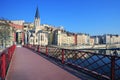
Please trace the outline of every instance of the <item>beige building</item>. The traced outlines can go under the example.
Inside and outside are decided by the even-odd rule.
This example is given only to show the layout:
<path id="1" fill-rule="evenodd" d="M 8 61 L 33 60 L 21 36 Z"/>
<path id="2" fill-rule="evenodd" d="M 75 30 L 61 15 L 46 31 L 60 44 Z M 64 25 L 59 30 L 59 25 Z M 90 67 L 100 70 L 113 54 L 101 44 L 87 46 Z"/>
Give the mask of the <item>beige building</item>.
<path id="1" fill-rule="evenodd" d="M 115 44 L 120 43 L 120 36 L 118 35 L 112 35 L 111 40 L 111 45 L 112 43 Z"/>
<path id="2" fill-rule="evenodd" d="M 58 46 L 65 45 L 67 43 L 66 38 L 67 35 L 63 32 L 60 30 L 55 30 L 54 33 L 54 38 L 53 42 L 54 40 L 54 45 L 60 45 Z"/>
<path id="3" fill-rule="evenodd" d="M 34 23 L 29 23 L 25 22 L 24 25 L 24 31 L 33 30 L 34 28 Z"/>
<path id="4" fill-rule="evenodd" d="M 77 45 L 85 45 L 89 44 L 90 36 L 86 34 L 77 34 Z"/>
<path id="5" fill-rule="evenodd" d="M 18 25 L 23 25 L 25 21 L 23 20 L 12 20 L 11 22 Z"/>
<path id="6" fill-rule="evenodd" d="M 71 45 L 75 45 L 75 39 L 74 35 L 69 35 L 71 36 L 67 36 L 67 44 L 71 46 Z"/>
<path id="7" fill-rule="evenodd" d="M 90 43 L 90 45 L 94 45 L 94 38 L 90 37 L 89 45 Z"/>
<path id="8" fill-rule="evenodd" d="M 60 30 L 60 29 L 57 30 L 54 32 L 54 37 L 55 39 L 54 40 L 55 40 L 55 45 L 63 46 L 66 45 L 66 46 L 73 46 L 73 45 L 76 45 L 77 42 L 77 45 L 90 45 L 91 44 L 91 45 L 94 44 L 94 40 L 93 39 L 90 39 L 90 36 L 88 34 L 76 34 L 76 35 L 72 33 L 69 32 L 67 32 L 63 30 Z M 91 41 L 91 43 L 90 42 Z M 76 36 L 77 35 L 77 36 Z"/>
<path id="9" fill-rule="evenodd" d="M 64 31 L 64 30 L 59 29 L 54 32 L 54 37 L 55 45 L 64 46 L 68 46 L 75 45 L 75 36 L 72 34 Z"/>
<path id="10" fill-rule="evenodd" d="M 13 42 L 14 42 L 14 32 L 13 32 L 13 27 L 10 26 L 10 25 L 8 25 L 10 23 L 10 21 L 4 20 L 4 19 L 2 20 L 2 19 L 0 19 L 0 30 L 1 31 L 0 34 L 2 34 L 2 35 L 0 35 L 0 49 L 1 47 L 7 47 L 13 45 Z M 7 31 L 7 32 L 4 31 Z M 7 33 L 8 32 L 8 33 Z"/>

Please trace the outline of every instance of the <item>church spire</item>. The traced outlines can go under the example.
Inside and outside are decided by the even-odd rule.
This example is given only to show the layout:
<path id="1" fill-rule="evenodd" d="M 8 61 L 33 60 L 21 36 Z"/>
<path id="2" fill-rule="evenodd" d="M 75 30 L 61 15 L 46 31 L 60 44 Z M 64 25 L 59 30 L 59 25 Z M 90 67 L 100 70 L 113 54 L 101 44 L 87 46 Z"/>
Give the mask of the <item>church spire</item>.
<path id="1" fill-rule="evenodd" d="M 37 6 L 35 15 L 35 19 L 34 24 L 35 28 L 39 27 L 40 25 L 40 18 L 38 6 Z"/>
<path id="2" fill-rule="evenodd" d="M 39 10 L 37 5 L 37 7 L 35 17 L 35 18 L 40 19 Z"/>

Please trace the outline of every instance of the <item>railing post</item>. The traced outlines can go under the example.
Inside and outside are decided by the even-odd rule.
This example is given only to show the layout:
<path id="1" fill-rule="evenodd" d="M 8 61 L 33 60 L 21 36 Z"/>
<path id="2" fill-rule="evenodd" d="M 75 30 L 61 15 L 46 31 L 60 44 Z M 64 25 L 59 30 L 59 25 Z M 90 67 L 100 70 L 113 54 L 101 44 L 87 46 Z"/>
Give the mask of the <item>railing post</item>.
<path id="1" fill-rule="evenodd" d="M 29 49 L 31 49 L 31 43 L 29 46 Z"/>
<path id="2" fill-rule="evenodd" d="M 34 45 L 34 49 L 32 50 L 36 51 L 36 45 Z"/>
<path id="3" fill-rule="evenodd" d="M 111 59 L 111 80 L 115 80 L 115 56 L 112 56 Z"/>
<path id="4" fill-rule="evenodd" d="M 39 52 L 39 45 L 37 45 L 37 52 Z"/>
<path id="5" fill-rule="evenodd" d="M 62 49 L 62 64 L 64 64 L 64 49 Z"/>
<path id="6" fill-rule="evenodd" d="M 40 52 L 40 45 L 38 45 L 38 52 Z"/>
<path id="7" fill-rule="evenodd" d="M 11 60 L 11 56 L 12 56 L 10 52 L 10 48 L 9 47 L 8 51 L 9 63 Z"/>
<path id="8" fill-rule="evenodd" d="M 34 45 L 32 45 L 32 50 L 34 50 Z"/>
<path id="9" fill-rule="evenodd" d="M 4 80 L 6 75 L 6 57 L 5 53 L 2 54 L 2 58 L 1 69 L 1 74 L 2 80 Z"/>
<path id="10" fill-rule="evenodd" d="M 11 46 L 12 52 L 13 55 L 13 46 Z"/>
<path id="11" fill-rule="evenodd" d="M 37 45 L 34 46 L 34 50 L 36 53 L 37 49 Z"/>
<path id="12" fill-rule="evenodd" d="M 34 52 L 34 45 L 32 45 L 32 49 Z"/>
<path id="13" fill-rule="evenodd" d="M 46 54 L 48 57 L 48 47 L 46 45 Z"/>

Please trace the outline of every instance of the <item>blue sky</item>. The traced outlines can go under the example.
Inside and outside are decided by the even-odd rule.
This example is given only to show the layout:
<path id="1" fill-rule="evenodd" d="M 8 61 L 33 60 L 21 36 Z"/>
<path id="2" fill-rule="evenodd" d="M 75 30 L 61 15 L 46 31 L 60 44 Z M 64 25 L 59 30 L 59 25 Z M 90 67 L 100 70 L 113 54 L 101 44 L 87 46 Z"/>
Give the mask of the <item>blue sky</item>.
<path id="1" fill-rule="evenodd" d="M 110 34 L 120 34 L 120 0 L 1 0 L 0 3 L 0 17 L 3 17 L 10 20 L 17 20 L 22 19 L 26 21 L 27 22 L 33 22 L 34 20 L 35 13 L 36 9 L 37 4 L 38 5 L 40 14 L 41 22 L 43 24 L 48 24 L 58 26 L 64 26 L 64 28 L 68 31 L 74 32 L 87 33 L 91 35 L 95 35 Z"/>

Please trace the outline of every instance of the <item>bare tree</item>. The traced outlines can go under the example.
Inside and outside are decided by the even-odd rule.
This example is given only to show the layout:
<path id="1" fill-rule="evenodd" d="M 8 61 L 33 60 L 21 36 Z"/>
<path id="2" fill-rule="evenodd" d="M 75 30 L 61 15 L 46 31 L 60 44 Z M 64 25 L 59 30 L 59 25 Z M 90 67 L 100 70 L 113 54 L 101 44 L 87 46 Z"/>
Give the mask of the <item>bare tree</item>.
<path id="1" fill-rule="evenodd" d="M 11 28 L 8 21 L 3 19 L 0 19 L 0 41 L 2 46 L 6 47 L 6 43 L 10 38 L 10 36 L 11 32 L 10 34 L 11 29 L 9 28 Z"/>

